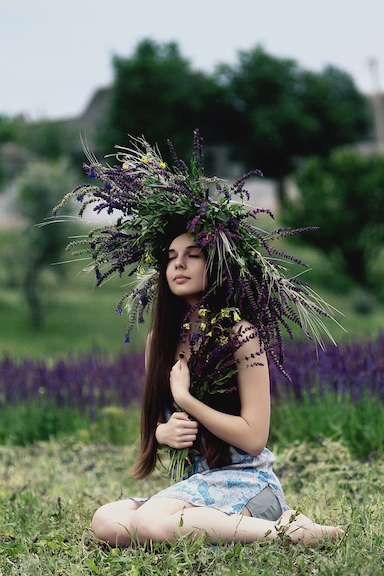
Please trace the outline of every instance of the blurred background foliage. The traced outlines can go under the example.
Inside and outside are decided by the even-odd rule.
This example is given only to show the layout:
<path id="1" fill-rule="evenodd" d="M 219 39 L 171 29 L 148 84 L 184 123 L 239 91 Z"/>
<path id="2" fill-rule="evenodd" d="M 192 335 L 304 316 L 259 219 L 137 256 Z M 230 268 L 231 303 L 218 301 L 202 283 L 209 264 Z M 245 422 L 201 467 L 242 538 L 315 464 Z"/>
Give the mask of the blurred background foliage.
<path id="1" fill-rule="evenodd" d="M 58 226 L 50 224 L 43 226 L 44 222 L 41 217 L 46 218 L 51 214 L 52 207 L 59 203 L 68 190 L 68 186 L 74 187 L 76 180 L 74 172 L 65 158 L 56 161 L 42 160 L 28 164 L 17 181 L 17 189 L 20 208 L 20 215 L 24 217 L 25 225 L 22 235 L 22 258 L 23 262 L 22 287 L 27 304 L 31 328 L 36 330 L 42 327 L 44 309 L 41 288 L 42 280 L 41 276 L 44 269 L 51 267 L 53 263 L 58 262 L 63 249 L 67 242 L 70 229 L 63 221 Z M 62 276 L 66 271 L 66 267 L 60 266 L 56 272 Z"/>
<path id="2" fill-rule="evenodd" d="M 283 219 L 293 227 L 300 227 L 304 221 L 319 227 L 319 232 L 307 235 L 308 242 L 320 249 L 332 259 L 336 265 L 362 287 L 375 289 L 384 296 L 381 285 L 373 275 L 373 265 L 379 258 L 384 242 L 384 157 L 374 157 L 366 158 L 348 151 L 339 151 L 326 158 L 312 157 L 295 176 L 298 190 L 298 197 L 292 200 L 283 209 Z"/>
<path id="3" fill-rule="evenodd" d="M 302 255 L 313 270 L 307 278 L 325 297 L 346 314 L 343 324 L 352 334 L 377 334 L 384 320 L 383 286 L 384 157 L 375 154 L 373 122 L 369 99 L 359 92 L 353 80 L 345 71 L 329 66 L 319 73 L 303 69 L 293 60 L 271 56 L 260 47 L 239 54 L 235 65 L 220 64 L 211 74 L 200 72 L 183 56 L 175 43 L 161 44 L 148 39 L 139 43 L 131 57 L 113 57 L 114 80 L 110 87 L 98 91 L 81 117 L 54 121 L 44 120 L 31 122 L 21 117 L 0 117 L 0 197 L 12 196 L 13 216 L 0 221 L 0 337 L 2 351 L 15 356 L 53 356 L 97 350 L 110 354 L 121 353 L 126 318 L 114 317 L 114 309 L 127 279 L 114 279 L 98 290 L 93 290 L 94 280 L 81 273 L 83 262 L 54 267 L 52 263 L 69 259 L 64 250 L 68 236 L 86 233 L 89 226 L 85 222 L 37 227 L 50 213 L 57 200 L 83 180 L 81 165 L 84 158 L 78 133 L 85 134 L 89 144 L 99 157 L 113 151 L 114 144 L 128 144 L 128 135 L 144 136 L 167 156 L 167 138 L 171 139 L 179 155 L 187 158 L 191 151 L 193 129 L 198 127 L 206 142 L 206 165 L 208 174 L 215 172 L 229 180 L 252 168 L 260 168 L 267 178 L 277 182 L 277 223 L 295 226 L 318 225 L 321 231 L 303 237 L 307 244 L 297 247 L 290 241 L 287 249 Z M 362 156 L 359 145 L 372 143 L 369 156 Z M 136 340 L 136 346 L 141 347 L 145 337 L 145 328 Z M 294 182 L 294 194 L 288 192 Z"/>

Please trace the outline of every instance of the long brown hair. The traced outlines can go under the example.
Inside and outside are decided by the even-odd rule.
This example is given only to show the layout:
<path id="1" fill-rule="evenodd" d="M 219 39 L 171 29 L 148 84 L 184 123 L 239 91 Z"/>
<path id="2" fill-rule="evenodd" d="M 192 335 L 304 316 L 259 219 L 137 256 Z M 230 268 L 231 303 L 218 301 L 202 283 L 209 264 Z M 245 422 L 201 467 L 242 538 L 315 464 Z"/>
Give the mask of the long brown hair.
<path id="1" fill-rule="evenodd" d="M 166 271 L 168 259 L 168 248 L 174 238 L 186 231 L 182 223 L 178 223 L 177 227 L 172 227 L 173 234 L 169 236 L 159 255 L 159 278 L 156 298 L 153 305 L 150 338 L 149 352 L 147 359 L 145 385 L 141 413 L 141 443 L 139 455 L 131 471 L 134 477 L 138 479 L 144 479 L 152 473 L 156 465 L 158 445 L 155 436 L 156 428 L 163 409 L 170 397 L 169 374 L 174 361 L 176 348 L 181 334 L 181 327 L 187 311 L 186 304 L 183 299 L 172 294 L 166 278 Z M 210 468 L 223 466 L 231 463 L 229 445 L 215 436 L 201 425 L 198 440 L 199 450 L 205 458 Z M 213 401 L 212 406 L 224 412 L 236 414 L 240 414 L 240 402 L 237 388 L 231 394 L 219 395 L 219 399 Z M 205 302 L 211 311 L 217 311 L 229 304 L 224 297 L 225 290 L 221 290 L 207 296 Z"/>

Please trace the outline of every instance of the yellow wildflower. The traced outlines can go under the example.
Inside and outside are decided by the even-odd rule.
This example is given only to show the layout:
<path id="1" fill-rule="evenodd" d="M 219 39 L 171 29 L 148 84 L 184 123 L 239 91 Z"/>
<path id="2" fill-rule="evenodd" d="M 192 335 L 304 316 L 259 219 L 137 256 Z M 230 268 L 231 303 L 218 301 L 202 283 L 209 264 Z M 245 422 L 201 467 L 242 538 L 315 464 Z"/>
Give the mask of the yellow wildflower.
<path id="1" fill-rule="evenodd" d="M 149 162 L 149 158 L 148 155 L 145 155 L 141 157 L 141 161 L 144 163 L 148 163 Z"/>
<path id="2" fill-rule="evenodd" d="M 162 161 L 159 165 L 159 166 L 161 169 L 165 169 L 166 168 L 166 164 L 163 162 Z"/>
<path id="3" fill-rule="evenodd" d="M 233 318 L 235 322 L 239 322 L 241 319 L 241 318 L 237 312 L 235 310 L 233 317 Z"/>
<path id="4" fill-rule="evenodd" d="M 184 322 L 183 327 L 185 330 L 190 330 L 191 326 L 191 324 L 189 323 L 185 323 Z"/>
<path id="5" fill-rule="evenodd" d="M 154 261 L 151 255 L 147 252 L 145 255 L 145 263 L 150 264 L 152 264 Z"/>
<path id="6" fill-rule="evenodd" d="M 128 170 L 129 169 L 129 165 L 128 162 L 124 162 L 122 166 L 122 167 L 124 170 Z"/>
<path id="7" fill-rule="evenodd" d="M 207 308 L 201 307 L 198 312 L 199 315 L 203 317 L 207 315 L 208 310 Z"/>
<path id="8" fill-rule="evenodd" d="M 208 337 L 212 337 L 213 333 L 212 335 L 212 331 L 208 332 L 207 335 Z"/>
<path id="9" fill-rule="evenodd" d="M 228 340 L 228 337 L 224 336 L 220 336 L 219 341 L 222 346 L 226 344 L 227 344 Z"/>
<path id="10" fill-rule="evenodd" d="M 145 270 L 141 265 L 138 269 L 139 274 L 140 276 L 144 276 L 145 274 Z"/>
<path id="11" fill-rule="evenodd" d="M 207 323 L 201 323 L 201 330 L 205 331 L 203 330 L 205 330 L 207 325 L 205 324 Z"/>

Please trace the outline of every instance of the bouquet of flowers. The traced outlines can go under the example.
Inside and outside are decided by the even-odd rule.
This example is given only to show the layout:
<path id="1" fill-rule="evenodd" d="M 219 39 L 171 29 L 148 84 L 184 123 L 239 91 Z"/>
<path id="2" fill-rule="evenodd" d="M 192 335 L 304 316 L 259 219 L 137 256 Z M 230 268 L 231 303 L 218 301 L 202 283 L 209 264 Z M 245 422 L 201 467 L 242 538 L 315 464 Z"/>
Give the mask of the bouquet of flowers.
<path id="1" fill-rule="evenodd" d="M 191 354 L 188 364 L 191 376 L 190 385 L 190 393 L 196 398 L 205 404 L 210 405 L 214 396 L 232 393 L 237 387 L 234 377 L 241 367 L 235 357 L 235 353 L 245 341 L 257 337 L 255 331 L 250 328 L 235 330 L 234 326 L 241 320 L 240 309 L 232 307 L 223 308 L 216 314 L 210 314 L 208 309 L 203 306 L 197 311 L 201 320 L 198 324 L 196 329 L 192 332 L 190 322 L 183 323 L 183 330 L 184 338 L 188 340 L 191 350 Z M 192 448 L 173 449 L 166 448 L 167 453 L 170 449 L 170 460 L 168 471 L 173 480 L 179 481 L 188 476 L 193 469 L 195 459 L 199 452 L 198 448 L 195 444 Z M 252 354 L 252 358 L 245 357 L 248 366 L 251 360 L 253 365 L 258 364 L 257 357 L 261 352 Z M 175 411 L 183 411 L 175 402 L 173 406 Z"/>

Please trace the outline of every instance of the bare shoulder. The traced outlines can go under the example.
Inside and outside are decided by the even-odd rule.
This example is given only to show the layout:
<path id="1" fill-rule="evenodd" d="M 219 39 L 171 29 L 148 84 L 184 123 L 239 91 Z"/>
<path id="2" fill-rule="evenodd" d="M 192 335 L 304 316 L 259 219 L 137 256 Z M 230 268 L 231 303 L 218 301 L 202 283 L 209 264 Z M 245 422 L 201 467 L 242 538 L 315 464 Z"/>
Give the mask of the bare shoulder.
<path id="1" fill-rule="evenodd" d="M 236 336 L 240 342 L 245 343 L 252 340 L 259 342 L 258 332 L 255 326 L 250 323 L 249 321 L 245 320 L 240 320 L 234 327 L 234 332 Z"/>
<path id="2" fill-rule="evenodd" d="M 259 355 L 264 352 L 264 348 L 261 341 L 257 330 L 255 326 L 246 320 L 241 320 L 234 326 L 234 332 L 240 343 L 241 344 L 239 348 L 236 353 L 237 357 L 243 357 L 248 355 L 252 356 L 254 353 Z"/>

